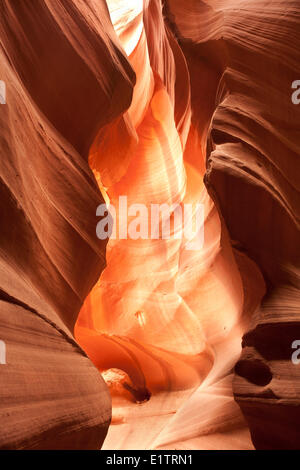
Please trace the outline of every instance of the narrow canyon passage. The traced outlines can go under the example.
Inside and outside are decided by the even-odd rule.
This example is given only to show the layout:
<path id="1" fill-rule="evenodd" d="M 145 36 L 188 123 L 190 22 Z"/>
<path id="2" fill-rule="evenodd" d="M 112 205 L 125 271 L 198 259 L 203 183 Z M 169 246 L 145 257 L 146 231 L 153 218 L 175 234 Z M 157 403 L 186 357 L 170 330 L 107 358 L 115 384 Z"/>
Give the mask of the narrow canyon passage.
<path id="1" fill-rule="evenodd" d="M 300 437 L 300 279 L 299 275 L 300 211 L 299 161 L 300 145 L 300 3 L 296 0 L 57 0 L 0 0 L 0 449 L 170 450 L 299 449 Z"/>
<path id="2" fill-rule="evenodd" d="M 207 136 L 200 135 L 192 123 L 191 96 L 187 64 L 179 47 L 174 51 L 170 45 L 175 40 L 171 31 L 165 26 L 160 2 L 152 2 L 156 9 L 143 8 L 143 2 L 110 1 L 108 5 L 114 28 L 136 74 L 136 81 L 131 104 L 126 113 L 100 132 L 91 148 L 89 162 L 108 207 L 114 206 L 115 237 L 109 240 L 106 253 L 107 265 L 85 302 L 78 319 L 75 330 L 76 339 L 105 377 L 113 398 L 113 425 L 132 426 L 130 441 L 108 438 L 106 442 L 112 448 L 139 445 L 160 445 L 157 426 L 153 428 L 151 415 L 161 414 L 160 424 L 161 430 L 175 413 L 175 423 L 178 411 L 190 406 L 190 420 L 194 405 L 189 405 L 188 397 L 194 392 L 200 394 L 198 407 L 205 403 L 206 411 L 205 427 L 219 427 L 213 422 L 223 405 L 228 414 L 227 421 L 233 421 L 232 432 L 245 424 L 233 400 L 230 372 L 241 352 L 241 340 L 247 318 L 254 311 L 243 312 L 244 297 L 241 279 L 224 226 L 221 244 L 221 225 L 217 210 L 203 183 L 205 168 L 204 155 Z M 125 196 L 127 205 L 143 205 L 149 214 L 153 204 L 171 206 L 190 204 L 194 215 L 197 204 L 202 204 L 204 216 L 198 232 L 204 231 L 204 242 L 191 249 L 191 239 L 171 236 L 166 239 L 160 234 L 154 240 L 149 236 L 131 240 L 125 227 L 126 236 L 120 236 L 118 223 L 122 216 L 118 201 Z M 132 424 L 128 410 L 130 402 L 134 416 L 147 414 L 142 433 L 138 424 Z M 216 393 L 208 392 L 202 382 L 206 379 L 210 387 L 224 386 L 216 407 Z M 176 93 L 176 81 L 184 79 L 184 99 Z M 152 24 L 160 25 L 154 38 L 148 35 Z M 252 447 L 246 432 L 244 445 Z M 180 430 L 172 439 L 180 442 Z M 149 405 L 136 404 L 150 400 Z M 129 213 L 128 226 L 133 219 Z M 200 233 L 194 232 L 194 240 Z"/>

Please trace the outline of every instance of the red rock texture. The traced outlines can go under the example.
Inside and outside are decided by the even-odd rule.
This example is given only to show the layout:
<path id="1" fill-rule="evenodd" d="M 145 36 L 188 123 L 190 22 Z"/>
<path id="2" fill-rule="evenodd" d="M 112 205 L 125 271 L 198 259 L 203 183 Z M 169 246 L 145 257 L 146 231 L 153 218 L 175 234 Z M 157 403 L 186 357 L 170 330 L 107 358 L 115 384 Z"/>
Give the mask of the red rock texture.
<path id="1" fill-rule="evenodd" d="M 175 25 L 183 43 L 187 42 L 193 78 L 193 55 L 201 56 L 198 74 L 194 79 L 194 91 L 200 75 L 218 78 L 218 92 L 212 95 L 206 83 L 207 96 L 217 97 L 208 130 L 210 134 L 205 181 L 228 228 L 232 244 L 236 251 L 244 253 L 254 261 L 264 276 L 267 288 L 266 293 L 259 309 L 252 319 L 250 328 L 243 340 L 243 352 L 235 370 L 234 391 L 236 399 L 248 421 L 254 445 L 260 449 L 288 448 L 297 450 L 300 442 L 299 425 L 300 368 L 291 362 L 292 342 L 300 336 L 299 257 L 299 126 L 300 108 L 291 103 L 291 84 L 300 75 L 299 58 L 299 37 L 300 11 L 298 2 L 292 1 L 205 1 L 201 2 L 168 0 L 169 17 Z M 194 96 L 196 100 L 201 93 L 196 90 Z M 196 115 L 201 112 L 196 101 Z"/>
<path id="2" fill-rule="evenodd" d="M 7 86 L 6 105 L 0 105 L 0 338 L 7 346 L 7 365 L 0 365 L 0 449 L 100 449 L 111 419 L 111 397 L 98 369 L 104 371 L 113 397 L 115 414 L 105 448 L 234 448 L 251 448 L 246 421 L 254 444 L 257 449 L 299 449 L 300 367 L 291 362 L 292 342 L 300 338 L 299 283 L 299 107 L 291 103 L 291 83 L 300 78 L 299 53 L 300 8 L 296 0 L 165 0 L 146 0 L 137 14 L 123 2 L 109 1 L 110 15 L 105 0 L 1 0 L 0 5 L 0 78 Z M 161 242 L 159 249 L 150 244 L 110 242 L 106 256 L 106 242 L 96 239 L 96 207 L 105 200 L 100 191 L 112 201 L 124 193 L 139 203 L 205 200 L 205 245 L 201 253 L 190 255 L 182 243 Z M 149 400 L 144 407 L 137 408 L 135 401 Z"/>
<path id="3" fill-rule="evenodd" d="M 105 265 L 105 244 L 95 238 L 96 208 L 103 200 L 87 162 L 88 151 L 98 130 L 122 111 L 130 103 L 135 76 L 118 46 L 109 20 L 105 2 L 99 2 L 97 15 L 88 2 L 28 0 L 20 2 L 6 0 L 0 2 L 0 76 L 7 86 L 7 104 L 0 106 L 1 135 L 0 146 L 0 207 L 1 225 L 0 248 L 0 288 L 1 296 L 0 319 L 0 337 L 7 345 L 7 365 L 1 365 L 0 406 L 0 448 L 99 448 L 105 436 L 110 421 L 111 407 L 109 393 L 100 375 L 74 339 L 73 328 L 83 301 Z"/>

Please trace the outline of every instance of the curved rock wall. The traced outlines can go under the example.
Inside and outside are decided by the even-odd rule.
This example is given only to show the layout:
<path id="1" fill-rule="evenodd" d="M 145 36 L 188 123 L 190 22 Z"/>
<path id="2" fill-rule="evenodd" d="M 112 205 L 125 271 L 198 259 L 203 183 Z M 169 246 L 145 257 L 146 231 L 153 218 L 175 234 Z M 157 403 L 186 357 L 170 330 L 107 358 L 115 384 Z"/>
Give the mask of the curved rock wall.
<path id="1" fill-rule="evenodd" d="M 0 342 L 0 449 L 33 449 L 100 448 L 111 420 L 111 400 L 108 389 L 89 357 L 104 374 L 115 403 L 113 421 L 105 448 L 252 448 L 247 428 L 232 395 L 232 377 L 235 398 L 248 424 L 254 446 L 259 449 L 298 448 L 300 443 L 299 426 L 300 366 L 291 362 L 293 340 L 300 340 L 299 282 L 299 107 L 291 102 L 292 83 L 300 78 L 299 53 L 300 7 L 295 0 L 152 0 L 138 1 L 133 5 L 117 0 L 61 0 L 1 0 L 0 5 L 0 78 L 6 85 L 6 104 L 0 105 Z M 96 239 L 96 207 L 106 199 L 114 203 L 124 194 L 135 204 L 203 202 L 205 209 L 205 244 L 198 253 L 189 253 L 183 241 L 110 240 L 106 256 L 106 242 Z M 133 402 L 148 401 L 140 408 Z M 242 333 L 243 350 L 239 360 Z"/>
<path id="2" fill-rule="evenodd" d="M 293 341 L 298 339 L 300 332 L 299 269 L 299 128 L 300 107 L 291 103 L 292 84 L 299 76 L 299 34 L 300 12 L 298 3 L 294 1 L 225 1 L 209 0 L 200 2 L 167 0 L 169 15 L 183 44 L 195 53 L 201 50 L 203 67 L 213 69 L 219 78 L 215 106 L 210 125 L 210 133 L 205 181 L 226 223 L 233 247 L 254 260 L 265 278 L 267 290 L 260 308 L 252 319 L 250 328 L 243 340 L 243 352 L 235 370 L 234 391 L 236 399 L 248 421 L 255 446 L 262 449 L 299 447 L 299 404 L 300 368 L 291 361 Z M 224 51 L 221 57 L 217 49 Z M 196 116 L 199 108 L 196 102 Z"/>
<path id="3" fill-rule="evenodd" d="M 0 193 L 1 234 L 0 239 L 0 339 L 6 343 L 6 365 L 0 365 L 0 448 L 99 448 L 106 434 L 111 415 L 111 405 L 108 391 L 100 375 L 74 339 L 73 328 L 83 301 L 105 265 L 105 244 L 95 238 L 96 208 L 103 200 L 87 162 L 88 149 L 102 124 L 109 122 L 127 106 L 131 99 L 134 77 L 134 73 L 117 45 L 105 2 L 97 2 L 101 15 L 93 10 L 90 2 L 6 0 L 0 2 L 0 79 L 6 83 L 6 105 L 0 105 Z"/>

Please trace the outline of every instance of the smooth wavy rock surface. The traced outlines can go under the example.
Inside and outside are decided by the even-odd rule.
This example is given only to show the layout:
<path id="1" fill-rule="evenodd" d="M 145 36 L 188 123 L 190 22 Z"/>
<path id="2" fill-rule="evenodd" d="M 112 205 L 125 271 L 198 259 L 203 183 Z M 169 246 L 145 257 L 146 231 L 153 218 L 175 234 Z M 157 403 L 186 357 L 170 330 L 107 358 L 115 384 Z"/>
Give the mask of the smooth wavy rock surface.
<path id="1" fill-rule="evenodd" d="M 263 293 L 263 280 L 251 265 L 253 276 L 259 285 L 256 289 L 249 283 L 249 292 L 244 292 L 243 283 L 235 261 L 224 224 L 220 221 L 216 208 L 203 183 L 205 164 L 201 141 L 204 133 L 191 118 L 192 108 L 188 64 L 170 28 L 164 23 L 162 7 L 160 1 L 152 1 L 145 5 L 143 15 L 137 2 L 135 12 L 127 2 L 108 2 L 112 20 L 121 43 L 128 53 L 128 58 L 136 74 L 136 83 L 131 104 L 126 114 L 127 129 L 135 130 L 136 140 L 130 141 L 130 134 L 116 132 L 117 121 L 103 130 L 97 137 L 92 147 L 89 160 L 105 199 L 117 210 L 116 221 L 120 219 L 119 200 L 126 195 L 127 205 L 142 204 L 150 209 L 151 204 L 203 204 L 204 210 L 205 242 L 199 250 L 189 250 L 186 239 L 127 239 L 119 235 L 110 239 L 107 248 L 107 265 L 98 282 L 86 300 L 76 326 L 76 338 L 105 377 L 111 391 L 113 400 L 113 420 L 104 448 L 108 449 L 183 448 L 187 445 L 204 449 L 208 442 L 202 436 L 212 434 L 211 447 L 217 446 L 219 434 L 227 432 L 226 447 L 252 448 L 247 428 L 232 393 L 232 369 L 240 354 L 241 338 L 250 315 L 256 308 Z M 126 168 L 121 161 L 122 174 L 109 173 L 103 163 L 109 156 L 116 161 L 117 156 L 124 155 L 128 163 Z M 192 413 L 197 401 L 200 409 L 205 401 L 205 414 Z M 208 105 L 203 121 L 207 128 L 210 117 Z M 135 37 L 135 47 L 128 48 L 128 37 Z M 130 157 L 127 151 L 127 142 L 130 142 Z"/>
<path id="2" fill-rule="evenodd" d="M 254 445 L 261 449 L 288 448 L 297 449 L 300 441 L 299 426 L 300 368 L 291 361 L 293 341 L 298 339 L 300 332 L 299 261 L 299 107 L 291 102 L 291 84 L 299 77 L 300 9 L 297 1 L 214 1 L 184 2 L 168 0 L 169 14 L 176 26 L 178 35 L 193 42 L 192 50 L 200 50 L 204 61 L 217 66 L 221 72 L 216 107 L 210 126 L 210 145 L 207 164 L 206 183 L 226 223 L 233 246 L 253 259 L 264 276 L 267 288 L 262 304 L 252 319 L 250 328 L 243 340 L 243 353 L 235 368 L 234 393 L 249 425 Z M 224 52 L 220 59 L 218 48 Z M 209 42 L 215 46 L 207 49 Z"/>
<path id="3" fill-rule="evenodd" d="M 6 105 L 0 105 L 0 192 L 1 235 L 0 240 L 0 339 L 6 343 L 6 365 L 0 365 L 0 448 L 99 448 L 106 434 L 111 415 L 111 402 L 107 388 L 99 373 L 73 338 L 73 329 L 81 305 L 105 265 L 105 244 L 95 238 L 96 206 L 103 201 L 87 161 L 88 150 L 98 130 L 126 108 L 131 99 L 134 74 L 119 48 L 109 18 L 105 2 L 98 2 L 98 12 L 88 2 L 72 1 L 13 1 L 0 1 L 0 79 L 6 83 Z"/>
<path id="4" fill-rule="evenodd" d="M 238 449 L 299 447 L 300 368 L 291 362 L 291 344 L 300 334 L 299 291 L 299 132 L 297 128 L 299 108 L 291 103 L 291 83 L 299 77 L 299 40 L 300 7 L 295 0 L 165 0 L 34 0 L 0 0 L 0 79 L 6 83 L 6 105 L 0 105 L 0 219 L 0 340 L 6 344 L 6 364 L 0 364 L 0 448 L 14 448 L 101 448 L 111 422 L 104 449 Z M 188 240 L 172 213 L 172 237 L 128 238 L 121 235 L 123 207 L 118 204 L 126 196 L 127 206 L 137 205 L 149 211 L 153 204 L 190 205 L 194 216 L 197 203 L 203 206 L 203 225 Z M 115 236 L 101 241 L 96 237 L 97 207 L 105 201 L 111 213 L 115 207 Z M 189 247 L 200 239 L 204 225 L 204 243 L 195 250 Z"/>

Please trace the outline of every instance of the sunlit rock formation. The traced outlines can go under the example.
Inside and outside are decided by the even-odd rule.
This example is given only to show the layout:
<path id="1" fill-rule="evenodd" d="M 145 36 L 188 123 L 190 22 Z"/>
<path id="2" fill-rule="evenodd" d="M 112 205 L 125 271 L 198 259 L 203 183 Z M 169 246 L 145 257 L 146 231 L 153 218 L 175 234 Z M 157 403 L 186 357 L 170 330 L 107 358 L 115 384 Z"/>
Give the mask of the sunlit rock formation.
<path id="1" fill-rule="evenodd" d="M 194 440 L 190 445 L 194 447 L 207 445 L 198 440 L 209 429 L 211 434 L 217 435 L 221 431 L 229 432 L 228 446 L 252 447 L 245 424 L 233 398 L 230 373 L 239 356 L 241 339 L 247 319 L 257 306 L 263 293 L 262 285 L 253 293 L 244 296 L 241 279 L 230 245 L 225 226 L 223 228 L 216 209 L 203 183 L 205 168 L 206 137 L 213 108 L 202 117 L 203 125 L 201 129 L 195 112 L 193 118 L 188 65 L 171 29 L 163 20 L 162 4 L 158 1 L 148 2 L 141 16 L 141 4 L 137 2 L 135 11 L 128 2 L 108 2 L 110 14 L 121 43 L 136 74 L 136 82 L 132 102 L 125 116 L 128 131 L 118 132 L 120 120 L 101 130 L 91 149 L 89 161 L 105 199 L 115 208 L 120 198 L 126 196 L 128 205 L 143 204 L 149 209 L 151 204 L 169 204 L 202 203 L 204 207 L 204 245 L 198 250 L 188 250 L 186 239 L 135 240 L 118 237 L 109 241 L 107 248 L 107 266 L 85 303 L 76 325 L 76 338 L 100 370 L 104 372 L 113 396 L 113 424 L 104 448 L 139 448 L 171 446 L 185 446 L 187 439 Z M 206 400 L 206 416 L 201 419 L 201 412 L 191 413 L 197 402 L 201 410 L 203 400 Z M 117 155 L 122 162 L 117 175 L 105 162 L 112 161 L 116 164 Z M 150 399 L 139 408 L 127 401 L 145 401 Z M 237 431 L 242 437 L 238 444 L 233 444 Z M 220 392 L 216 399 L 214 390 L 219 388 Z M 135 38 L 135 48 L 128 38 Z M 152 415 L 157 420 L 154 427 Z M 245 300 L 248 308 L 244 311 Z"/>
<path id="2" fill-rule="evenodd" d="M 299 225 L 298 108 L 291 101 L 291 83 L 299 77 L 299 37 L 300 8 L 296 1 L 196 0 L 35 0 L 1 0 L 0 5 L 0 78 L 6 85 L 6 105 L 0 105 L 1 244 L 0 255 L 0 340 L 6 344 L 6 365 L 0 365 L 0 448 L 101 448 L 110 422 L 112 398 L 112 420 L 104 449 L 238 449 L 299 447 L 299 368 L 291 362 L 291 343 L 299 336 Z M 125 195 L 128 206 L 138 204 L 150 211 L 152 203 L 205 208 L 203 227 L 188 241 L 172 217 L 172 233 L 181 237 L 155 238 L 134 239 L 123 237 L 115 223 L 117 236 L 101 240 L 96 237 L 97 207 L 105 201 L 109 210 L 116 208 L 115 221 L 123 215 L 118 203 Z M 197 240 L 204 225 L 204 244 L 191 251 L 189 243 Z M 129 214 L 129 224 L 136 214 Z"/>

